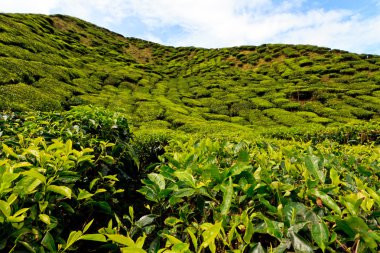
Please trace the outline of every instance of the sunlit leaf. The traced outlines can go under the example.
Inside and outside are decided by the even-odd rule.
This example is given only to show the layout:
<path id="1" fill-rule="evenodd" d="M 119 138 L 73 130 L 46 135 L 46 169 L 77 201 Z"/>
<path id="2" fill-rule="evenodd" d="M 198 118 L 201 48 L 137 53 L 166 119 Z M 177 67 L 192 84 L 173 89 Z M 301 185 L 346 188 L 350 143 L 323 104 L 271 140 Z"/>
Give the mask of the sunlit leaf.
<path id="1" fill-rule="evenodd" d="M 77 200 L 88 199 L 86 198 L 91 198 L 94 194 L 89 193 L 87 190 L 81 189 L 79 187 L 79 193 L 77 199 Z"/>
<path id="2" fill-rule="evenodd" d="M 71 197 L 71 193 L 72 193 L 71 189 L 65 186 L 50 185 L 47 187 L 47 191 L 49 191 L 57 193 L 62 195 L 70 199 Z"/>
<path id="3" fill-rule="evenodd" d="M 130 247 L 136 247 L 135 242 L 129 237 L 124 236 L 119 234 L 107 234 L 107 237 L 114 242 Z"/>
<path id="4" fill-rule="evenodd" d="M 319 197 L 322 201 L 323 205 L 325 205 L 331 209 L 336 213 L 340 215 L 341 215 L 341 211 L 339 206 L 337 204 L 330 196 L 323 192 L 318 190 L 312 189 L 311 191 L 310 189 L 310 194 L 316 197 Z"/>
<path id="5" fill-rule="evenodd" d="M 233 186 L 232 179 L 233 178 L 229 177 L 228 184 L 225 188 L 225 190 L 223 196 L 223 201 L 220 207 L 221 216 L 222 215 L 226 215 L 230 212 L 229 211 L 231 204 L 233 196 Z"/>
<path id="6" fill-rule="evenodd" d="M 102 242 L 106 242 L 107 240 L 105 236 L 101 234 L 87 234 L 83 235 L 78 239 L 83 240 L 93 241 Z"/>

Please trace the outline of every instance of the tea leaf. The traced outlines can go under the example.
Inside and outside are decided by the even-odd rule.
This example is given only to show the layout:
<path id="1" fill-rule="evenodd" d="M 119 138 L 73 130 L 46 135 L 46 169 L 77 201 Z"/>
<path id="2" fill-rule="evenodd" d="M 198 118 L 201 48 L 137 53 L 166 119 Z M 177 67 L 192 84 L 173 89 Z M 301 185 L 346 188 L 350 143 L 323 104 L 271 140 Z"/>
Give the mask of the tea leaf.
<path id="1" fill-rule="evenodd" d="M 210 249 L 213 253 L 214 251 L 212 245 L 216 246 L 215 245 L 215 240 L 219 233 L 222 227 L 222 222 L 219 222 L 212 225 L 205 229 L 206 230 L 202 233 L 203 241 L 201 245 L 201 249 L 202 248 L 210 247 Z"/>
<path id="2" fill-rule="evenodd" d="M 129 237 L 124 236 L 119 234 L 107 234 L 106 236 L 111 240 L 114 242 L 131 247 L 136 247 L 135 242 Z"/>
<path id="3" fill-rule="evenodd" d="M 95 241 L 100 242 L 107 242 L 107 240 L 105 236 L 101 234 L 87 234 L 83 235 L 78 239 L 81 240 Z"/>
<path id="4" fill-rule="evenodd" d="M 0 200 L 0 209 L 2 212 L 6 217 L 10 216 L 11 210 L 11 208 L 10 204 L 9 204 L 6 202 L 2 200 Z"/>
<path id="5" fill-rule="evenodd" d="M 26 171 L 21 173 L 23 174 L 34 178 L 39 180 L 43 183 L 46 184 L 46 177 L 37 171 L 32 169 L 33 170 Z"/>
<path id="6" fill-rule="evenodd" d="M 322 201 L 322 203 L 331 209 L 336 213 L 340 215 L 341 215 L 341 211 L 339 207 L 336 203 L 330 196 L 323 192 L 318 190 L 313 189 L 309 191 L 311 195 L 316 196 L 314 197 L 319 197 Z"/>
<path id="7" fill-rule="evenodd" d="M 179 180 L 185 182 L 187 185 L 193 187 L 191 188 L 196 188 L 195 180 L 193 176 L 189 172 L 185 171 L 175 171 L 174 174 Z"/>
<path id="8" fill-rule="evenodd" d="M 134 247 L 126 247 L 128 248 L 123 248 L 119 249 L 121 250 L 121 253 L 146 253 L 146 251 L 140 248 Z"/>
<path id="9" fill-rule="evenodd" d="M 223 197 L 223 201 L 220 208 L 221 214 L 222 215 L 227 215 L 229 211 L 231 204 L 233 196 L 233 186 L 232 179 L 233 178 L 229 177 L 228 185 L 227 185 L 225 190 L 224 193 Z"/>
<path id="10" fill-rule="evenodd" d="M 39 214 L 39 219 L 46 224 L 49 225 L 51 224 L 50 219 L 50 217 L 48 215 L 44 214 Z"/>
<path id="11" fill-rule="evenodd" d="M 50 185 L 47 187 L 47 191 L 49 191 L 57 193 L 62 195 L 70 199 L 71 197 L 71 189 L 65 186 Z"/>
<path id="12" fill-rule="evenodd" d="M 289 231 L 290 236 L 294 250 L 298 253 L 313 253 L 314 251 L 312 247 L 302 238 L 292 231 Z"/>
<path id="13" fill-rule="evenodd" d="M 326 182 L 325 181 L 325 176 L 322 170 L 320 170 L 319 165 L 319 161 L 320 161 L 319 157 L 313 155 L 311 156 L 307 156 L 305 159 L 306 168 L 307 168 L 310 173 L 322 183 Z"/>
<path id="14" fill-rule="evenodd" d="M 89 229 L 92 224 L 94 220 L 93 218 L 88 224 L 86 224 L 83 230 L 83 233 L 86 233 L 88 229 Z"/>
<path id="15" fill-rule="evenodd" d="M 95 194 L 92 194 L 87 191 L 83 189 L 80 189 L 79 187 L 79 193 L 77 199 L 77 200 L 88 199 L 86 198 L 90 198 Z"/>
<path id="16" fill-rule="evenodd" d="M 71 247 L 74 243 L 78 241 L 82 235 L 82 232 L 80 231 L 72 231 L 69 235 L 68 239 L 67 240 L 66 245 L 64 249 L 65 250 L 66 250 Z"/>
<path id="17" fill-rule="evenodd" d="M 313 239 L 321 249 L 324 253 L 327 245 L 328 245 L 329 237 L 329 233 L 328 228 L 324 221 L 322 220 L 318 223 L 312 224 L 311 233 Z"/>
<path id="18" fill-rule="evenodd" d="M 47 231 L 44 237 L 41 242 L 42 245 L 50 251 L 52 252 L 56 252 L 57 250 L 56 251 L 56 246 L 54 240 L 54 239 L 50 233 L 48 232 Z"/>

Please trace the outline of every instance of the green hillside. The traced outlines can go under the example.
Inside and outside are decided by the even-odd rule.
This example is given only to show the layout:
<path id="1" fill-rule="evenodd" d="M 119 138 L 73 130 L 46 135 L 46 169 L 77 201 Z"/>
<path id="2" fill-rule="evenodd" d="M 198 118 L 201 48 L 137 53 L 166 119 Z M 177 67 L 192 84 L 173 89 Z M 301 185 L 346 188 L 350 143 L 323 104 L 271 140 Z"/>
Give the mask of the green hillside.
<path id="1" fill-rule="evenodd" d="M 54 16 L 1 14 L 0 22 L 0 110 L 65 110 L 74 105 L 91 104 L 126 113 L 132 125 L 141 129 L 157 128 L 202 134 L 221 135 L 232 131 L 245 137 L 282 126 L 299 128 L 316 129 L 350 123 L 379 122 L 380 108 L 380 57 L 373 55 L 360 55 L 338 50 L 305 45 L 277 45 L 246 46 L 219 49 L 185 48 L 168 47 L 133 38 L 127 38 L 78 19 L 59 15 Z"/>
<path id="2" fill-rule="evenodd" d="M 188 47 L 170 47 L 134 38 L 128 38 L 76 18 L 59 15 L 0 14 L 0 252 L 44 252 L 201 253 L 314 253 L 355 253 L 380 252 L 380 56 L 355 54 L 339 50 L 306 45 L 273 44 L 216 49 Z"/>

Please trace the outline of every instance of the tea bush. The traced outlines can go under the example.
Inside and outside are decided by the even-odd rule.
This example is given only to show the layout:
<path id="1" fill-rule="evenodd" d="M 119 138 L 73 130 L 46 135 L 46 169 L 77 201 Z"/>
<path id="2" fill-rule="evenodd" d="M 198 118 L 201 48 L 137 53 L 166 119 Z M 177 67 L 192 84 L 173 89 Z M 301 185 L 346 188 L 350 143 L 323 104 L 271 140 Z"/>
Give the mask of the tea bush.
<path id="1" fill-rule="evenodd" d="M 160 235 L 151 243 L 156 247 L 183 248 L 185 252 L 201 252 L 206 249 L 212 252 L 223 252 L 227 251 L 244 252 L 248 250 L 279 252 L 312 252 L 316 249 L 333 252 L 339 248 L 348 249 L 357 248 L 362 252 L 377 252 L 380 239 L 378 226 L 379 220 L 376 213 L 380 208 L 377 173 L 379 153 L 373 154 L 358 162 L 355 156 L 367 148 L 345 154 L 338 146 L 309 146 L 308 144 L 297 147 L 281 143 L 281 147 L 263 142 L 252 145 L 245 143 L 214 142 L 208 139 L 200 141 L 191 141 L 187 143 L 173 143 L 163 158 L 163 164 L 159 166 L 143 180 L 143 186 L 139 191 L 151 202 L 150 211 L 156 215 L 156 230 L 152 233 Z M 375 167 L 362 166 L 367 162 Z"/>

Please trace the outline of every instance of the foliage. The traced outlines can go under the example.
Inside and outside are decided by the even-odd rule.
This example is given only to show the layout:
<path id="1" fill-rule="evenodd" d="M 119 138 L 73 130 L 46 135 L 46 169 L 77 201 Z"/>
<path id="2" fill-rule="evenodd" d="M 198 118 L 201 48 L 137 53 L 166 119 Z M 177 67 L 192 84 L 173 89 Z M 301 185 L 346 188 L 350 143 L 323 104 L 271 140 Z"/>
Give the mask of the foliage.
<path id="1" fill-rule="evenodd" d="M 267 127 L 302 125 L 304 120 L 297 124 L 298 117 L 287 120 L 267 109 L 283 110 L 293 112 L 314 112 L 319 118 L 308 119 L 307 123 L 319 126 L 343 125 L 352 120 L 362 123 L 379 118 L 378 79 L 380 69 L 378 56 L 354 54 L 338 50 L 305 45 L 268 44 L 259 46 L 247 46 L 222 49 L 205 49 L 189 47 L 172 48 L 133 38 L 126 38 L 81 20 L 61 15 L 47 16 L 41 15 L 1 14 L 0 53 L 0 110 L 24 111 L 29 110 L 51 111 L 68 110 L 72 106 L 89 104 L 124 113 L 137 130 L 153 121 L 160 121 L 170 129 L 181 127 L 188 132 L 195 134 L 199 132 L 212 133 L 208 126 L 216 121 L 223 128 L 229 128 L 233 123 L 241 136 L 249 132 L 252 141 L 257 134 L 265 132 Z M 251 132 L 242 126 L 249 126 L 257 130 Z"/>
<path id="2" fill-rule="evenodd" d="M 219 49 L 206 49 L 190 47 L 172 48 L 133 38 L 127 38 L 78 19 L 60 15 L 0 14 L 0 98 L 0 195 L 0 250 L 11 252 L 63 252 L 67 251 L 138 252 L 366 252 L 378 252 L 380 243 L 379 137 L 380 133 L 379 56 L 354 54 L 344 51 L 305 45 L 270 44 Z"/>
<path id="3" fill-rule="evenodd" d="M 93 221 L 86 225 L 85 222 L 100 216 L 102 212 L 100 208 L 109 209 L 114 195 L 123 191 L 116 189 L 114 185 L 118 179 L 113 175 L 99 174 L 88 178 L 90 172 L 94 173 L 96 163 L 93 149 L 85 148 L 78 150 L 73 149 L 71 140 L 64 142 L 54 139 L 50 145 L 40 137 L 35 139 L 25 139 L 20 137 L 19 141 L 11 147 L 3 143 L 0 162 L 1 188 L 0 194 L 1 198 L 0 202 L 1 208 L 0 221 L 2 225 L 0 231 L 2 241 L 1 246 L 3 250 L 13 251 L 17 249 L 24 248 L 33 251 L 43 252 L 43 248 L 52 251 L 63 252 L 72 248 L 72 244 L 78 240 L 86 240 L 105 241 L 104 237 L 91 234 L 84 234 Z M 82 232 L 71 232 L 66 241 L 65 238 L 72 228 L 83 229 Z M 108 157 L 103 153 L 96 159 L 101 160 Z M 82 182 L 84 178 L 88 179 L 87 183 Z M 101 222 L 97 218 L 97 223 Z"/>
<path id="4" fill-rule="evenodd" d="M 201 252 L 207 248 L 212 252 L 243 252 L 254 250 L 273 252 L 312 252 L 316 249 L 333 252 L 339 248 L 360 252 L 376 252 L 380 243 L 379 218 L 377 213 L 380 209 L 378 176 L 379 160 L 379 151 L 366 157 L 362 152 L 370 152 L 366 146 L 345 153 L 340 146 L 330 144 L 314 146 L 306 144 L 297 147 L 291 144 L 279 146 L 263 142 L 257 144 L 218 142 L 205 139 L 185 143 L 177 142 L 173 143 L 163 158 L 163 164 L 159 166 L 143 180 L 143 186 L 140 191 L 150 203 L 150 212 L 160 217 L 158 233 L 163 241 L 169 239 L 171 245 L 179 245 L 188 251 Z"/>

